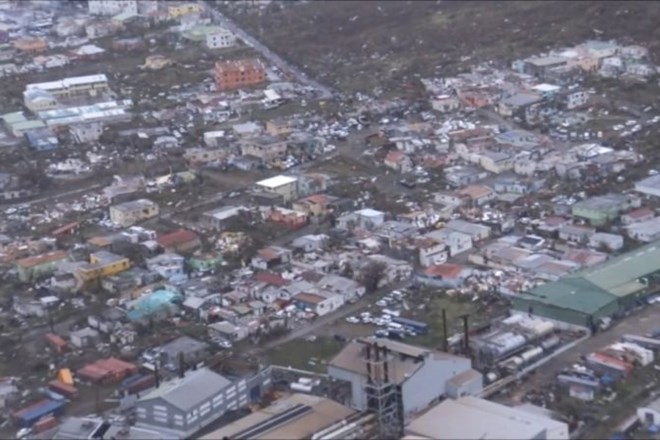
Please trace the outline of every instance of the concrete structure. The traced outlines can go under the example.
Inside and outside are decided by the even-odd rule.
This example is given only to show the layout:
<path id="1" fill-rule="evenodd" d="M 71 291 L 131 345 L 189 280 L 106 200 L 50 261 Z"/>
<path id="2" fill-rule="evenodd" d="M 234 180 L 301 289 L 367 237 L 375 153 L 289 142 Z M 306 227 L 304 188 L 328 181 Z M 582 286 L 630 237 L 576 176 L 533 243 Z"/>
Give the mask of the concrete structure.
<path id="1" fill-rule="evenodd" d="M 572 216 L 585 219 L 595 226 L 601 226 L 609 222 L 617 219 L 623 212 L 632 208 L 636 208 L 640 206 L 640 200 L 634 197 L 622 194 L 608 194 L 606 195 L 593 197 L 576 203 L 571 207 Z"/>
<path id="2" fill-rule="evenodd" d="M 27 282 L 40 277 L 52 274 L 57 268 L 60 263 L 65 261 L 69 258 L 67 252 L 59 250 L 51 252 L 21 259 L 16 262 L 16 267 L 18 272 L 19 280 L 22 282 Z"/>
<path id="3" fill-rule="evenodd" d="M 92 15 L 113 16 L 122 13 L 129 13 L 133 15 L 138 15 L 138 0 L 88 0 L 88 9 L 90 14 Z"/>
<path id="4" fill-rule="evenodd" d="M 327 398 L 302 394 L 293 394 L 278 400 L 269 406 L 268 406 L 212 432 L 200 438 L 203 440 L 214 440 L 226 438 L 247 438 L 256 440 L 281 439 L 300 440 L 314 438 L 314 434 L 318 433 L 354 415 L 355 411 Z"/>
<path id="5" fill-rule="evenodd" d="M 159 208 L 157 204 L 147 199 L 138 199 L 140 200 L 131 201 L 116 205 L 110 207 L 110 219 L 115 223 L 123 227 L 127 227 L 144 220 L 155 217 L 159 214 Z"/>
<path id="6" fill-rule="evenodd" d="M 67 78 L 57 81 L 27 84 L 24 93 L 24 103 L 31 111 L 40 111 L 53 108 L 52 99 L 59 101 L 65 99 L 82 97 L 86 96 L 91 97 L 97 97 L 102 96 L 109 91 L 107 76 L 103 74 L 91 75 Z M 47 95 L 52 98 L 44 101 Z"/>
<path id="7" fill-rule="evenodd" d="M 258 59 L 245 59 L 234 61 L 220 61 L 215 64 L 215 76 L 216 86 L 219 91 L 228 91 L 261 84 L 266 81 L 266 71 L 264 65 Z"/>
<path id="8" fill-rule="evenodd" d="M 252 402 L 260 398 L 264 386 L 270 383 L 270 376 L 264 373 L 234 382 L 206 368 L 201 368 L 165 383 L 140 398 L 137 403 L 137 422 L 136 426 L 155 429 L 167 434 L 166 438 L 190 438 L 201 430 L 221 417 L 228 411 L 247 407 Z"/>
<path id="9" fill-rule="evenodd" d="M 105 251 L 100 251 L 90 254 L 90 262 L 79 266 L 75 275 L 81 282 L 88 282 L 117 274 L 130 268 L 130 261 L 128 258 Z"/>
<path id="10" fill-rule="evenodd" d="M 217 230 L 222 230 L 227 223 L 232 219 L 236 217 L 241 213 L 247 211 L 247 208 L 240 206 L 226 206 L 207 212 L 203 214 L 203 222 L 210 227 Z"/>
<path id="11" fill-rule="evenodd" d="M 298 179 L 295 177 L 280 175 L 260 181 L 255 184 L 257 190 L 267 192 L 279 194 L 283 198 L 285 202 L 289 202 L 297 198 L 298 191 L 297 187 Z"/>
<path id="12" fill-rule="evenodd" d="M 458 439 L 467 439 L 500 440 L 504 439 L 517 440 L 569 440 L 568 424 L 554 420 L 547 415 L 535 414 L 525 409 L 514 408 L 474 397 L 468 396 L 455 400 L 447 400 L 433 407 L 427 412 L 409 423 L 405 429 L 406 438 L 445 440 Z"/>
<path id="13" fill-rule="evenodd" d="M 287 150 L 287 143 L 284 141 L 269 135 L 265 135 L 258 137 L 245 139 L 240 141 L 240 150 L 242 155 L 247 156 L 253 156 L 258 158 L 265 162 L 271 162 L 285 154 Z"/>
<path id="14" fill-rule="evenodd" d="M 210 32 L 206 34 L 206 46 L 211 49 L 226 48 L 234 46 L 236 43 L 236 38 L 234 34 L 226 29 Z"/>
<path id="15" fill-rule="evenodd" d="M 633 307 L 658 287 L 656 277 L 660 272 L 660 242 L 654 242 L 590 268 L 572 274 L 556 282 L 545 284 L 511 297 L 514 310 L 523 313 L 529 313 L 550 319 L 575 325 L 590 327 L 597 324 L 603 318 L 609 318 L 622 311 Z"/>
<path id="16" fill-rule="evenodd" d="M 369 338 L 362 338 L 351 342 L 336 356 L 328 363 L 328 373 L 330 377 L 350 382 L 352 389 L 351 407 L 365 411 L 368 407 L 366 386 L 368 376 L 367 369 L 366 350 L 367 344 L 376 344 L 380 347 L 386 347 L 389 352 L 389 368 L 391 380 L 400 390 L 402 407 L 404 416 L 424 409 L 436 398 L 446 395 L 448 381 L 454 377 L 471 369 L 471 363 L 469 359 L 434 350 L 419 348 L 387 339 Z"/>

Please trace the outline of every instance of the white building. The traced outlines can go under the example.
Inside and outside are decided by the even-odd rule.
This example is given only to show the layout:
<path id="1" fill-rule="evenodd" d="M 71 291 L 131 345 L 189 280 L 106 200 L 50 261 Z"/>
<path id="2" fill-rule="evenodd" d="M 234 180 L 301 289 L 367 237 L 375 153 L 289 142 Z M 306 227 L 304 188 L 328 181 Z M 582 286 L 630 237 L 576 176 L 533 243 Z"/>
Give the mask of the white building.
<path id="1" fill-rule="evenodd" d="M 643 194 L 651 196 L 660 197 L 660 174 L 658 174 L 644 179 L 635 183 L 635 191 L 639 192 Z"/>
<path id="2" fill-rule="evenodd" d="M 455 400 L 446 400 L 432 408 L 424 414 L 416 418 L 405 427 L 406 438 L 446 440 L 455 439 L 479 439 L 488 440 L 492 439 L 529 440 L 569 440 L 568 424 L 554 420 L 541 408 L 534 410 L 524 406 L 512 408 L 501 404 L 470 396 L 466 396 Z"/>
<path id="3" fill-rule="evenodd" d="M 380 356 L 388 360 L 389 380 L 399 386 L 404 416 L 423 410 L 433 401 L 447 393 L 447 385 L 450 380 L 463 372 L 471 370 L 471 363 L 469 359 L 434 350 L 421 348 L 386 339 L 374 338 L 361 338 L 351 342 L 336 356 L 328 363 L 328 373 L 331 378 L 347 381 L 351 384 L 352 392 L 351 406 L 360 411 L 368 409 L 368 397 L 370 392 L 367 386 L 369 376 L 367 354 L 373 359 L 378 348 Z M 372 363 L 371 374 L 382 374 L 382 371 L 374 371 L 382 368 L 382 363 Z"/>
<path id="4" fill-rule="evenodd" d="M 296 199 L 298 194 L 298 178 L 284 175 L 280 175 L 257 182 L 255 185 L 258 190 L 266 192 L 275 193 L 281 195 L 285 203 Z"/>
<path id="5" fill-rule="evenodd" d="M 215 49 L 233 47 L 236 43 L 236 36 L 231 32 L 225 29 L 216 31 L 210 32 L 206 35 L 206 46 L 211 49 Z"/>
<path id="6" fill-rule="evenodd" d="M 90 123 L 84 123 L 74 124 L 69 126 L 69 132 L 72 138 L 76 143 L 81 144 L 97 141 L 103 133 L 104 127 L 102 123 L 98 122 L 92 122 Z"/>
<path id="7" fill-rule="evenodd" d="M 138 14 L 138 0 L 88 0 L 88 8 L 90 15 L 98 15 L 111 16 L 123 13 Z"/>
<path id="8" fill-rule="evenodd" d="M 657 240 L 660 236 L 660 217 L 655 217 L 651 219 L 626 226 L 627 233 L 630 238 L 641 242 L 648 243 Z"/>
<path id="9" fill-rule="evenodd" d="M 660 425 L 660 399 L 657 399 L 645 407 L 641 407 L 637 409 L 637 416 L 639 420 L 642 424 L 656 425 Z"/>

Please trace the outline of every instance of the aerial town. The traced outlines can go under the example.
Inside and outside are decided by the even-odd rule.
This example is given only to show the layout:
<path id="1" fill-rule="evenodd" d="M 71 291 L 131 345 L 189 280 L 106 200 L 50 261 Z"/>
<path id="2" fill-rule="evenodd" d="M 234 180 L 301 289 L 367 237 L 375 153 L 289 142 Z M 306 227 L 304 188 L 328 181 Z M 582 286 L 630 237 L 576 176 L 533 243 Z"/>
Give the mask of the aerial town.
<path id="1" fill-rule="evenodd" d="M 523 56 L 480 63 L 467 56 L 456 75 L 420 76 L 399 91 L 345 92 L 329 86 L 278 55 L 269 41 L 245 30 L 232 16 L 264 17 L 273 6 L 269 0 L 186 2 L 156 0 L 0 1 L 0 347 L 0 438 L 39 439 L 523 439 L 660 439 L 660 66 L 648 42 L 593 38 Z M 279 9 L 296 8 L 293 1 L 276 5 Z"/>

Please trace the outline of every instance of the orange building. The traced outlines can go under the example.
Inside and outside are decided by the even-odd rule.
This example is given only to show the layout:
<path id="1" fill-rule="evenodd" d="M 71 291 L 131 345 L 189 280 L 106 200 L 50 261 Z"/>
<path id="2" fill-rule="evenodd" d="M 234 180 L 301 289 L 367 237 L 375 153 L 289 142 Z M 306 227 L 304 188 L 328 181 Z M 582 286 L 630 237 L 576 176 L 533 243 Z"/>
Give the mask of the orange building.
<path id="1" fill-rule="evenodd" d="M 255 85 L 263 83 L 266 79 L 266 73 L 264 65 L 257 59 L 245 59 L 234 61 L 220 61 L 215 64 L 215 78 L 217 89 L 221 91 L 238 89 L 243 87 Z"/>
<path id="2" fill-rule="evenodd" d="M 45 51 L 48 47 L 46 40 L 42 38 L 22 38 L 14 41 L 13 44 L 14 48 L 20 51 L 30 53 L 36 53 Z"/>

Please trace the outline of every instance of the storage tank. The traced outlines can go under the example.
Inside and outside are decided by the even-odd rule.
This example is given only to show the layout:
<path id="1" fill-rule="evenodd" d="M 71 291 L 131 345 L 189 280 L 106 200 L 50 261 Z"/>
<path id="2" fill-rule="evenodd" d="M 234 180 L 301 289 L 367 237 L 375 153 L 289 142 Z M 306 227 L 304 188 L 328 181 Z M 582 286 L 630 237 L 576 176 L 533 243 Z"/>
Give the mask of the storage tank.
<path id="1" fill-rule="evenodd" d="M 297 383 L 291 383 L 289 388 L 293 391 L 297 391 L 306 393 L 310 393 L 312 390 L 312 386 L 299 383 L 295 382 Z"/>
<path id="2" fill-rule="evenodd" d="M 561 341 L 559 337 L 555 335 L 545 340 L 540 344 L 543 349 L 543 350 L 548 351 L 556 347 L 560 344 Z"/>
<path id="3" fill-rule="evenodd" d="M 537 338 L 541 338 L 548 335 L 554 331 L 554 323 L 547 321 L 535 321 L 532 327 L 532 330 Z"/>
<path id="4" fill-rule="evenodd" d="M 512 333 L 506 333 L 502 335 L 491 341 L 491 345 L 496 356 L 502 356 L 513 351 L 518 348 L 522 347 L 526 342 L 526 338 L 521 335 L 516 335 Z"/>
<path id="5" fill-rule="evenodd" d="M 543 349 L 540 347 L 535 347 L 528 350 L 526 351 L 521 354 L 520 357 L 525 363 L 530 362 L 540 357 L 543 353 Z"/>

